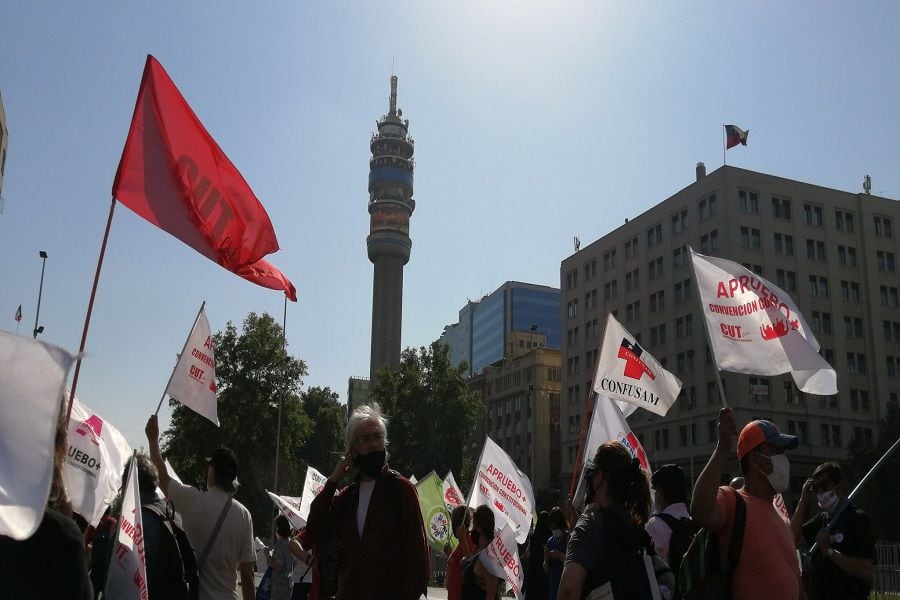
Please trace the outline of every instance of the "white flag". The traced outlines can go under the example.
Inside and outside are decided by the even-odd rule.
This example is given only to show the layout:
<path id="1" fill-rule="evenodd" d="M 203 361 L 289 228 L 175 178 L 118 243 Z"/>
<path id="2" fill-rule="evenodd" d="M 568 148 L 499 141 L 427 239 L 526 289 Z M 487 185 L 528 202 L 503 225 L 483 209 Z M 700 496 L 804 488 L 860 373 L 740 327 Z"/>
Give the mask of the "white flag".
<path id="1" fill-rule="evenodd" d="M 306 524 L 306 518 L 300 516 L 301 498 L 284 496 L 277 495 L 267 490 L 267 493 L 279 511 L 288 518 L 292 529 L 302 529 Z"/>
<path id="2" fill-rule="evenodd" d="M 635 339 L 614 317 L 611 313 L 607 313 L 605 329 L 593 385 L 593 391 L 626 402 L 642 407 L 658 415 L 665 416 L 679 394 L 682 384 L 677 377 L 662 367 L 654 357 L 637 343 Z"/>
<path id="3" fill-rule="evenodd" d="M 623 445 L 632 455 L 640 461 L 642 469 L 649 472 L 650 468 L 645 452 L 640 442 L 627 423 L 617 403 L 606 396 L 597 395 L 589 428 L 582 452 L 582 467 L 573 501 L 574 506 L 581 506 L 586 492 L 584 478 L 585 466 L 593 457 L 600 445 L 607 442 L 616 441 Z"/>
<path id="4" fill-rule="evenodd" d="M 65 473 L 69 498 L 74 511 L 80 514 L 90 523 L 96 525 L 100 521 L 107 506 L 111 504 L 120 490 L 124 469 L 132 454 L 132 449 L 123 435 L 94 411 L 83 404 L 75 397 L 68 427 L 68 445 L 65 463 Z"/>
<path id="5" fill-rule="evenodd" d="M 210 328 L 205 312 L 205 305 L 200 311 L 196 321 L 177 363 L 165 392 L 167 394 L 185 406 L 205 417 L 218 426 L 214 353 Z"/>
<path id="6" fill-rule="evenodd" d="M 128 481 L 123 495 L 122 510 L 117 531 L 116 544 L 109 565 L 105 597 L 126 600 L 134 599 L 139 600 L 148 598 L 145 559 L 145 553 L 136 461 L 132 459 L 130 464 Z"/>
<path id="7" fill-rule="evenodd" d="M 419 482 L 418 481 L 414 474 L 411 474 L 409 478 L 407 479 L 414 485 L 415 485 Z"/>
<path id="8" fill-rule="evenodd" d="M 55 438 L 65 380 L 74 357 L 60 348 L 28 338 L 0 332 L 0 461 L 4 466 L 0 471 L 0 534 L 19 540 L 27 539 L 36 531 L 42 519 L 50 491 L 53 472 Z"/>
<path id="9" fill-rule="evenodd" d="M 704 316 L 707 321 L 710 342 L 719 368 L 740 373 L 770 376 L 790 372 L 798 388 L 804 392 L 821 395 L 837 394 L 836 372 L 818 353 L 819 345 L 796 305 L 785 292 L 770 282 L 732 261 L 700 255 L 692 250 L 692 259 Z"/>
<path id="10" fill-rule="evenodd" d="M 311 503 L 322 490 L 327 482 L 327 478 L 314 468 L 310 466 L 308 466 L 302 493 L 299 514 L 304 520 L 308 519 Z"/>
<path id="11" fill-rule="evenodd" d="M 456 483 L 452 471 L 449 471 L 442 482 L 442 493 L 448 512 L 452 513 L 452 510 L 457 506 L 464 504 L 462 492 Z"/>
<path id="12" fill-rule="evenodd" d="M 182 481 L 177 474 L 172 466 L 166 458 L 164 461 L 169 477 L 179 483 L 182 483 Z"/>
<path id="13" fill-rule="evenodd" d="M 524 569 L 518 551 L 515 534 L 508 524 L 504 524 L 495 534 L 491 543 L 480 552 L 480 559 L 487 570 L 495 576 L 506 580 L 518 600 L 523 599 L 522 587 L 524 580 Z"/>
<path id="14" fill-rule="evenodd" d="M 516 541 L 523 544 L 526 540 L 531 526 L 535 504 L 535 500 L 530 480 L 515 464 L 511 458 L 490 437 L 486 437 L 473 484 L 468 506 L 475 508 L 481 505 L 489 505 L 494 513 L 498 523 L 508 523 L 514 532 Z"/>

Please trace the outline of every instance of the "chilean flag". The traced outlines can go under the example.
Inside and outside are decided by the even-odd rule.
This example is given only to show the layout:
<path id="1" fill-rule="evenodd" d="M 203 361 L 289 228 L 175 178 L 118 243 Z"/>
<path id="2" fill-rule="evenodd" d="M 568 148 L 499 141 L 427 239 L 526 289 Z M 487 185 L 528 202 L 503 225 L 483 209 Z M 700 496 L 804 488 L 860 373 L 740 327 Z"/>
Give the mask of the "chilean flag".
<path id="1" fill-rule="evenodd" d="M 749 130 L 743 130 L 734 125 L 725 125 L 726 139 L 727 137 L 726 149 L 729 149 L 740 144 L 746 147 Z"/>

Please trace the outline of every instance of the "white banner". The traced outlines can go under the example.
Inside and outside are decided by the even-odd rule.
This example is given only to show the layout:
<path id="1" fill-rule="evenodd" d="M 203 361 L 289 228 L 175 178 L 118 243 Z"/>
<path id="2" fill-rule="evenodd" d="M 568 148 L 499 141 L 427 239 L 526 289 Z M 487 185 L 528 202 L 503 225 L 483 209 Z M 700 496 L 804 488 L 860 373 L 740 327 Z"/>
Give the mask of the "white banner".
<path id="1" fill-rule="evenodd" d="M 205 312 L 205 307 L 201 307 L 196 321 L 175 368 L 165 392 L 172 398 L 218 425 L 214 352 L 209 324 Z"/>
<path id="2" fill-rule="evenodd" d="M 109 565 L 105 597 L 120 600 L 144 600 L 148 597 L 143 533 L 137 471 L 133 458 L 130 464 L 128 481 L 123 494 L 122 510 L 117 531 L 117 541 Z"/>
<path id="3" fill-rule="evenodd" d="M 74 511 L 80 514 L 91 524 L 98 524 L 107 506 L 111 504 L 120 490 L 125 467 L 132 454 L 132 449 L 123 435 L 99 415 L 76 398 L 73 403 L 68 429 L 68 445 L 65 463 L 65 473 L 69 498 Z"/>
<path id="4" fill-rule="evenodd" d="M 277 495 L 267 490 L 267 493 L 277 508 L 283 515 L 287 517 L 290 522 L 292 529 L 302 529 L 306 524 L 306 518 L 300 516 L 301 498 L 282 496 Z"/>
<path id="5" fill-rule="evenodd" d="M 166 458 L 164 461 L 169 477 L 179 483 L 183 483 L 177 474 L 172 466 Z"/>
<path id="6" fill-rule="evenodd" d="M 322 490 L 327 482 L 327 478 L 314 468 L 310 466 L 308 466 L 302 493 L 299 514 L 304 520 L 308 519 L 311 503 Z"/>
<path id="7" fill-rule="evenodd" d="M 692 260 L 698 287 L 698 291 L 708 328 L 709 338 L 719 368 L 740 373 L 771 376 L 790 372 L 798 388 L 804 392 L 821 395 L 832 395 L 837 393 L 836 371 L 818 354 L 819 345 L 796 305 L 786 293 L 775 285 L 738 264 L 728 260 L 700 255 L 692 250 Z"/>
<path id="8" fill-rule="evenodd" d="M 644 408 L 658 415 L 665 416 L 679 394 L 682 384 L 676 376 L 662 367 L 654 357 L 637 343 L 635 339 L 614 317 L 611 313 L 607 313 L 604 335 L 594 379 L 594 391 L 614 399 L 630 403 Z"/>
<path id="9" fill-rule="evenodd" d="M 504 523 L 503 527 L 495 533 L 494 538 L 490 544 L 481 551 L 480 559 L 487 570 L 497 577 L 505 579 L 518 600 L 524 597 L 522 587 L 524 580 L 524 569 L 518 551 L 515 534 L 509 526 Z"/>
<path id="10" fill-rule="evenodd" d="M 464 504 L 463 495 L 454 478 L 452 471 L 449 471 L 442 482 L 442 493 L 444 501 L 447 507 L 448 512 L 451 513 L 455 507 Z"/>
<path id="11" fill-rule="evenodd" d="M 583 476 L 586 465 L 593 457 L 600 445 L 607 442 L 616 441 L 623 445 L 632 455 L 640 461 L 642 469 L 649 472 L 650 468 L 645 452 L 637 437 L 632 431 L 626 421 L 617 403 L 606 396 L 597 395 L 588 432 L 582 452 L 582 467 L 573 501 L 574 506 L 582 506 L 587 488 Z"/>
<path id="12" fill-rule="evenodd" d="M 496 516 L 498 524 L 508 523 L 515 534 L 516 542 L 525 543 L 531 526 L 535 504 L 535 500 L 530 480 L 515 464 L 511 458 L 490 437 L 486 437 L 473 484 L 468 506 L 475 508 L 481 505 L 489 505 Z"/>
<path id="13" fill-rule="evenodd" d="M 60 348 L 28 338 L 0 332 L 0 461 L 4 466 L 0 471 L 0 534 L 19 540 L 27 539 L 36 531 L 42 519 L 50 491 L 54 465 L 55 438 L 65 381 L 74 357 Z"/>

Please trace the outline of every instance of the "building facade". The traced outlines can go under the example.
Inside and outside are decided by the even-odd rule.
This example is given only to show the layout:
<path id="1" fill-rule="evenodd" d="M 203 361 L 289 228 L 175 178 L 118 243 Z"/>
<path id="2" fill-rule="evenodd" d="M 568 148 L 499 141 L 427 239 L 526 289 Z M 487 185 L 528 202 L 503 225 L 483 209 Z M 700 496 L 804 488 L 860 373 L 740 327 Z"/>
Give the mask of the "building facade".
<path id="1" fill-rule="evenodd" d="M 700 163 L 695 182 L 562 261 L 560 318 L 566 334 L 562 338 L 563 400 L 561 404 L 562 477 L 571 477 L 582 425 L 589 419 L 589 397 L 606 311 L 612 312 L 643 346 L 683 381 L 682 395 L 665 418 L 640 410 L 628 420 L 645 448 L 652 466 L 678 462 L 695 480 L 713 450 L 717 438 L 716 423 L 720 403 L 714 367 L 692 273 L 689 249 L 738 262 L 784 289 L 798 305 L 821 345 L 820 352 L 837 371 L 839 393 L 831 398 L 800 393 L 789 375 L 762 377 L 722 372 L 725 393 L 739 427 L 755 418 L 770 418 L 782 431 L 800 436 L 800 448 L 791 452 L 792 478 L 788 502 L 798 497 L 802 481 L 824 460 L 844 460 L 852 437 L 875 440 L 888 402 L 897 402 L 900 391 L 900 324 L 897 223 L 900 218 L 900 202 L 864 193 L 851 193 L 724 165 L 708 175 Z M 735 459 L 728 465 L 732 476 L 740 473 Z"/>
<path id="2" fill-rule="evenodd" d="M 346 409 L 348 418 L 353 411 L 360 406 L 368 403 L 370 391 L 370 379 L 363 377 L 350 376 L 348 380 L 348 389 Z"/>

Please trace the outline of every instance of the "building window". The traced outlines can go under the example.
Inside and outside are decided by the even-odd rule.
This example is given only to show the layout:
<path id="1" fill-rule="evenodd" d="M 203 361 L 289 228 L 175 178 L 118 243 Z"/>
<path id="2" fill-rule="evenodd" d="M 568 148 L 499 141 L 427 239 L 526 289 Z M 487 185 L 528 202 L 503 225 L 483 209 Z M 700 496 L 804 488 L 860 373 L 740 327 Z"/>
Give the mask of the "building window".
<path id="1" fill-rule="evenodd" d="M 809 293 L 811 296 L 824 297 L 828 297 L 828 282 L 826 277 L 821 276 L 809 275 Z"/>
<path id="2" fill-rule="evenodd" d="M 631 303 L 626 306 L 626 320 L 630 322 L 634 321 L 640 318 L 640 301 L 636 301 Z"/>
<path id="3" fill-rule="evenodd" d="M 799 391 L 793 381 L 783 381 L 784 399 L 786 405 L 790 405 L 798 402 L 800 395 Z"/>
<path id="4" fill-rule="evenodd" d="M 700 237 L 701 245 L 701 252 L 705 253 L 709 253 L 718 249 L 719 247 L 719 242 L 717 230 L 713 230 L 705 234 Z"/>
<path id="5" fill-rule="evenodd" d="M 893 252 L 877 251 L 876 254 L 878 270 L 885 272 L 893 272 L 896 270 L 895 255 Z"/>
<path id="6" fill-rule="evenodd" d="M 694 350 L 689 350 L 684 352 L 679 352 L 677 355 L 677 369 L 679 373 L 692 372 L 694 368 Z"/>
<path id="7" fill-rule="evenodd" d="M 835 225 L 838 230 L 848 232 L 853 232 L 854 230 L 853 214 L 849 212 L 839 210 L 835 210 Z"/>
<path id="8" fill-rule="evenodd" d="M 742 266 L 758 275 L 763 276 L 763 269 L 762 265 L 756 264 L 746 263 L 742 263 Z"/>
<path id="9" fill-rule="evenodd" d="M 573 299 L 567 303 L 567 313 L 569 318 L 577 317 L 578 312 L 578 306 L 577 299 Z"/>
<path id="10" fill-rule="evenodd" d="M 690 259 L 690 253 L 687 245 L 682 245 L 682 246 L 675 248 L 673 252 L 673 258 L 674 268 L 678 268 L 689 265 Z"/>
<path id="11" fill-rule="evenodd" d="M 804 204 L 803 208 L 804 214 L 804 222 L 808 225 L 821 227 L 823 224 L 823 210 L 821 206 L 809 204 Z"/>
<path id="12" fill-rule="evenodd" d="M 629 259 L 634 258 L 638 255 L 638 237 L 633 238 L 625 242 L 625 260 Z"/>
<path id="13" fill-rule="evenodd" d="M 592 260 L 584 265 L 584 277 L 586 281 L 592 279 L 596 277 L 597 271 L 597 264 L 596 260 Z"/>
<path id="14" fill-rule="evenodd" d="M 566 281 L 567 289 L 572 289 L 578 285 L 578 273 L 577 269 L 568 272 L 566 277 Z"/>
<path id="15" fill-rule="evenodd" d="M 738 193 L 740 211 L 745 213 L 758 214 L 759 211 L 758 206 L 758 196 L 756 192 L 751 192 L 743 190 L 739 190 Z"/>
<path id="16" fill-rule="evenodd" d="M 570 347 L 578 342 L 578 334 L 579 328 L 575 327 L 567 330 L 567 343 Z M 523 340 L 519 340 L 520 344 L 520 348 L 523 344 Z"/>
<path id="17" fill-rule="evenodd" d="M 775 252 L 778 254 L 793 256 L 794 253 L 793 236 L 788 234 L 774 233 L 774 244 Z"/>
<path id="18" fill-rule="evenodd" d="M 858 282 L 852 282 L 843 280 L 840 282 L 842 299 L 847 302 L 858 303 L 860 302 L 860 291 Z"/>
<path id="19" fill-rule="evenodd" d="M 672 216 L 672 227 L 673 235 L 676 235 L 684 231 L 688 228 L 688 213 L 687 209 L 683 209 L 677 214 Z"/>
<path id="20" fill-rule="evenodd" d="M 787 220 L 791 219 L 791 203 L 790 199 L 777 197 L 773 196 L 772 198 L 773 216 L 776 218 L 787 219 Z"/>
<path id="21" fill-rule="evenodd" d="M 650 248 L 654 247 L 658 245 L 662 242 L 662 228 L 661 223 L 658 223 L 647 229 L 647 244 Z"/>
<path id="22" fill-rule="evenodd" d="M 776 273 L 777 286 L 786 291 L 796 291 L 797 287 L 796 272 L 777 268 Z"/>
<path id="23" fill-rule="evenodd" d="M 585 322 L 585 338 L 593 338 L 597 337 L 598 333 L 598 319 L 592 319 L 594 320 Z"/>
<path id="24" fill-rule="evenodd" d="M 866 366 L 865 355 L 861 353 L 847 352 L 846 355 L 848 372 L 851 374 L 857 374 L 862 375 L 866 373 Z"/>
<path id="25" fill-rule="evenodd" d="M 900 322 L 883 321 L 883 328 L 885 341 L 890 342 L 900 342 Z"/>
<path id="26" fill-rule="evenodd" d="M 714 194 L 699 200 L 699 206 L 700 220 L 702 221 L 708 219 L 717 214 L 716 195 Z"/>
<path id="27" fill-rule="evenodd" d="M 691 279 L 686 279 L 681 282 L 676 283 L 674 287 L 675 291 L 675 302 L 678 303 L 687 300 L 691 298 Z"/>
<path id="28" fill-rule="evenodd" d="M 876 236 L 886 238 L 892 238 L 892 223 L 890 218 L 885 217 L 875 216 L 874 219 L 875 230 Z"/>
<path id="29" fill-rule="evenodd" d="M 625 274 L 625 287 L 626 291 L 630 291 L 639 287 L 639 269 L 635 269 Z"/>
<path id="30" fill-rule="evenodd" d="M 864 338 L 862 319 L 858 317 L 844 316 L 845 336 L 849 338 Z"/>
<path id="31" fill-rule="evenodd" d="M 691 314 L 676 318 L 676 338 L 680 339 L 692 335 L 692 316 Z"/>
<path id="32" fill-rule="evenodd" d="M 856 250 L 854 247 L 838 245 L 838 253 L 841 266 L 855 268 L 857 264 L 856 255 Z"/>
<path id="33" fill-rule="evenodd" d="M 830 313 L 817 311 L 812 311 L 811 314 L 812 318 L 811 327 L 815 333 L 832 334 L 832 322 Z"/>
<path id="34" fill-rule="evenodd" d="M 665 324 L 661 324 L 650 329 L 651 341 L 651 346 L 654 347 L 666 344 L 666 329 Z"/>
<path id="35" fill-rule="evenodd" d="M 887 307 L 898 308 L 898 288 L 889 286 L 880 286 L 880 291 L 881 305 Z"/>
<path id="36" fill-rule="evenodd" d="M 654 280 L 663 276 L 663 261 L 662 257 L 658 257 L 648 263 L 648 280 Z"/>
<path id="37" fill-rule="evenodd" d="M 575 356 L 568 359 L 568 375 L 575 375 L 578 373 L 579 365 L 579 356 Z"/>
<path id="38" fill-rule="evenodd" d="M 886 359 L 887 373 L 889 377 L 898 377 L 900 372 L 900 357 L 892 356 L 887 356 Z"/>
<path id="39" fill-rule="evenodd" d="M 604 299 L 609 300 L 615 298 L 617 295 L 617 280 L 613 280 L 604 284 Z"/>
<path id="40" fill-rule="evenodd" d="M 649 304 L 649 308 L 651 313 L 656 312 L 663 309 L 665 305 L 664 298 L 664 290 L 660 290 L 655 293 L 650 295 Z"/>
<path id="41" fill-rule="evenodd" d="M 585 294 L 585 309 L 589 310 L 593 308 L 597 305 L 597 290 L 595 289 Z"/>
<path id="42" fill-rule="evenodd" d="M 603 254 L 603 267 L 605 273 L 616 267 L 616 249 L 612 249 Z"/>
<path id="43" fill-rule="evenodd" d="M 824 242 L 810 239 L 806 239 L 807 259 L 814 260 L 825 261 L 826 257 L 825 246 Z"/>
<path id="44" fill-rule="evenodd" d="M 742 248 L 760 249 L 760 230 L 755 228 L 740 227 L 741 243 Z"/>

